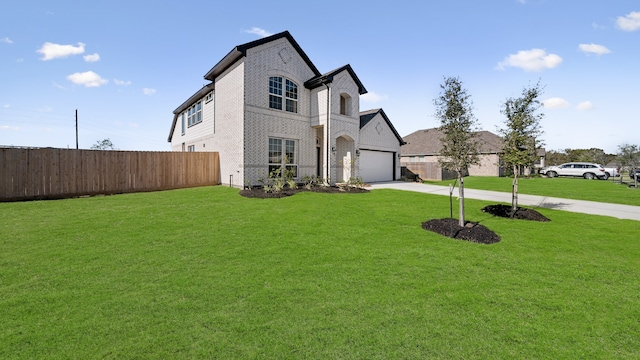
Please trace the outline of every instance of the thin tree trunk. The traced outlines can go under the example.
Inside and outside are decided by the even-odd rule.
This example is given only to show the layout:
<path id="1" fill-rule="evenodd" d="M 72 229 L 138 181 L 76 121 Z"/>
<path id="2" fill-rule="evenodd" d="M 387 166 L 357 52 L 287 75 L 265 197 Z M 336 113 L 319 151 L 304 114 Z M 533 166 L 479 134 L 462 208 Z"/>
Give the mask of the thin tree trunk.
<path id="1" fill-rule="evenodd" d="M 518 192 L 519 172 L 516 166 L 514 164 L 514 177 L 512 189 L 512 207 L 511 216 L 515 215 L 516 210 L 517 212 L 518 202 Z"/>
<path id="2" fill-rule="evenodd" d="M 464 199 L 464 186 L 462 174 L 458 173 L 459 193 L 459 226 L 464 227 L 465 223 L 465 218 Z"/>

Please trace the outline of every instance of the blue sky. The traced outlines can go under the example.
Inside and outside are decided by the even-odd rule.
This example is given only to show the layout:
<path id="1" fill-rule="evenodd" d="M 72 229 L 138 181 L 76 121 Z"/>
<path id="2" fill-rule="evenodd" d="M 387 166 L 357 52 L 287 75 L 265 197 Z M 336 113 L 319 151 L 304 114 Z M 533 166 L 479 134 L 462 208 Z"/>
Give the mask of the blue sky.
<path id="1" fill-rule="evenodd" d="M 235 46 L 258 39 L 262 36 L 288 30 L 322 73 L 349 63 L 369 92 L 361 98 L 361 110 L 382 107 L 402 137 L 417 130 L 438 126 L 433 101 L 445 76 L 458 76 L 474 100 L 474 113 L 482 129 L 494 132 L 505 122 L 499 110 L 507 97 L 519 96 L 523 88 L 539 81 L 545 88 L 542 127 L 547 150 L 597 147 L 614 154 L 621 143 L 640 144 L 640 1 L 526 0 L 369 1 L 277 2 L 254 1 L 220 2 L 191 0 L 157 2 L 135 1 L 40 1 L 24 0 L 4 2 L 0 14 L 0 145 L 75 148 L 75 109 L 79 115 L 79 148 L 86 148 L 108 137 L 119 150 L 169 150 L 168 136 L 174 109 L 206 83 L 202 76 Z"/>

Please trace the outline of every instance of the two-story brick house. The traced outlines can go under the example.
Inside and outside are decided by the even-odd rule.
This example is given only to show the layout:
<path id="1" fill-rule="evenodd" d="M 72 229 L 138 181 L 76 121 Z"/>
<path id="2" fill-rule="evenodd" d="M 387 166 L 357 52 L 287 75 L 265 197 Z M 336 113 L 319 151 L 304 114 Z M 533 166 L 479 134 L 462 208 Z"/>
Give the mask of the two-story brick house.
<path id="1" fill-rule="evenodd" d="M 221 182 L 240 187 L 259 184 L 258 179 L 266 177 L 272 169 L 283 167 L 292 170 L 298 180 L 307 175 L 327 179 L 331 184 L 359 176 L 365 181 L 396 180 L 400 173 L 400 146 L 404 143 L 382 109 L 360 113 L 359 96 L 367 91 L 349 64 L 322 75 L 290 34 L 286 31 L 235 47 L 203 77 L 210 82 L 194 94 L 175 110 L 169 137 L 173 151 L 217 151 L 220 155 Z"/>

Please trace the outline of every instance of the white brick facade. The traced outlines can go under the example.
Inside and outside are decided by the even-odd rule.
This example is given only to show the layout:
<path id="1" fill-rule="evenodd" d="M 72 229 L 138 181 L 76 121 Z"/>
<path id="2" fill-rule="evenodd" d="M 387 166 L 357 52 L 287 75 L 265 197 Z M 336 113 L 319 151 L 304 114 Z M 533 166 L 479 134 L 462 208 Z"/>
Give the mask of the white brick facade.
<path id="1" fill-rule="evenodd" d="M 329 174 L 330 184 L 358 174 L 358 165 L 356 150 L 360 147 L 399 153 L 401 140 L 391 125 L 383 120 L 384 128 L 379 134 L 370 123 L 360 130 L 359 95 L 366 91 L 349 65 L 322 76 L 288 33 L 284 32 L 267 38 L 237 47 L 218 63 L 205 77 L 212 82 L 176 109 L 170 136 L 173 151 L 183 151 L 191 145 L 195 145 L 195 151 L 216 151 L 220 153 L 221 183 L 240 187 L 248 185 L 260 185 L 258 179 L 268 177 L 269 151 L 269 138 L 295 140 L 298 171 L 297 180 L 305 176 L 318 175 L 323 179 Z M 289 80 L 297 85 L 297 112 L 269 108 L 269 78 L 274 76 Z M 184 135 L 181 130 L 181 117 L 186 108 L 202 100 L 203 121 L 185 129 Z M 205 101 L 207 95 L 213 93 L 213 101 Z M 327 125 L 327 105 L 331 111 Z M 327 173 L 326 162 L 328 155 L 330 166 Z M 341 103 L 341 95 L 348 100 Z"/>

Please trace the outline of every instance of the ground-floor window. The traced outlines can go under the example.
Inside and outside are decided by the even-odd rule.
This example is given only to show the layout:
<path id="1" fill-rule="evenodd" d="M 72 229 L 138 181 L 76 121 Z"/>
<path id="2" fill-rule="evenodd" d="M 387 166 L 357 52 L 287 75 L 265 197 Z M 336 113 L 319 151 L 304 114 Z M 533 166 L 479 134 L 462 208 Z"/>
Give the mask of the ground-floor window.
<path id="1" fill-rule="evenodd" d="M 286 172 L 290 174 L 293 178 L 297 178 L 298 174 L 298 158 L 297 153 L 298 141 L 293 139 L 269 138 L 269 173 L 281 168 L 280 173 L 282 176 Z"/>

